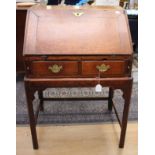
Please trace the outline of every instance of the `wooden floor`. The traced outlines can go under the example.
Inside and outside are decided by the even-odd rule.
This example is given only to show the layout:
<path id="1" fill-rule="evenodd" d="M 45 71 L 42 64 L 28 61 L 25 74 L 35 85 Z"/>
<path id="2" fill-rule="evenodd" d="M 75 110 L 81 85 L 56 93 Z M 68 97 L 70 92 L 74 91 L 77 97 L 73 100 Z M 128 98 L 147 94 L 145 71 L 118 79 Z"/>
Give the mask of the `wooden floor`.
<path id="1" fill-rule="evenodd" d="M 51 126 L 53 125 L 45 126 L 40 126 L 37 128 L 39 144 L 39 150 L 33 150 L 31 140 L 29 127 L 27 126 L 18 126 L 17 129 L 17 155 L 137 155 L 137 126 L 138 126 L 136 122 L 133 122 L 128 124 L 128 125 L 125 148 L 123 149 L 119 149 L 118 146 L 120 129 L 118 124 L 103 124 L 79 125 L 57 126 Z"/>

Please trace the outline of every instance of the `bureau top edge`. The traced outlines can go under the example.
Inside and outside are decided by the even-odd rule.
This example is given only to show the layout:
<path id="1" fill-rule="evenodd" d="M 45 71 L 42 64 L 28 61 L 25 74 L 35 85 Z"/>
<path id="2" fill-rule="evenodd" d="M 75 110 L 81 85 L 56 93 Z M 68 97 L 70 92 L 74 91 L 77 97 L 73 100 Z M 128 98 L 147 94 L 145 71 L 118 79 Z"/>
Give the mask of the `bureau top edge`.
<path id="1" fill-rule="evenodd" d="M 107 57 L 114 56 L 132 56 L 133 55 L 133 51 L 132 51 L 128 53 L 121 53 L 117 54 L 119 53 L 114 53 L 100 54 L 101 53 L 96 54 L 92 53 L 93 54 L 81 54 L 73 53 L 75 54 L 71 53 L 68 54 L 64 53 L 60 54 L 56 53 L 57 54 L 52 54 L 48 53 L 46 54 L 42 53 L 44 54 L 39 53 L 35 54 L 37 53 L 30 53 L 32 54 L 24 52 L 23 51 L 23 56 L 29 57 L 30 56 L 39 56 L 37 57 L 42 56 L 53 56 L 53 57 L 57 56 L 61 57 L 62 56 L 74 56 L 72 57 L 76 56 L 80 56 L 78 57 L 82 56 L 80 57 L 87 56 L 98 56 L 96 57 L 103 56 L 109 56 Z"/>
<path id="2" fill-rule="evenodd" d="M 55 9 L 64 9 L 62 10 L 67 9 L 71 9 L 75 10 L 76 8 L 76 10 L 85 9 L 95 9 L 110 10 L 117 10 L 124 11 L 124 9 L 122 7 L 118 6 L 89 6 L 91 5 L 87 6 L 83 6 L 69 5 L 48 5 L 36 4 L 38 5 L 33 5 L 33 6 L 29 8 L 29 10 L 33 10 L 38 9 L 36 10 L 41 9 L 48 9 L 46 10 Z"/>

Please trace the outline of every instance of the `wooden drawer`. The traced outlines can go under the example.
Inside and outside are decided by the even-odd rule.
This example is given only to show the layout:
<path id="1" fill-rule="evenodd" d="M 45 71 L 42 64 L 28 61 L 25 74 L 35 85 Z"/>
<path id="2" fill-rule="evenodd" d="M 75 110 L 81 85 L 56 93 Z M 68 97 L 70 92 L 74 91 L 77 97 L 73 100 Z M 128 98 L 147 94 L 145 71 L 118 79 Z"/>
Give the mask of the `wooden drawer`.
<path id="1" fill-rule="evenodd" d="M 89 76 L 89 75 L 92 76 L 110 77 L 114 77 L 125 76 L 128 72 L 128 66 L 126 61 L 121 61 L 121 60 L 119 61 L 110 60 L 106 61 L 83 61 L 82 64 L 82 75 Z"/>
<path id="2" fill-rule="evenodd" d="M 76 61 L 33 61 L 31 64 L 31 74 L 36 77 L 50 77 L 57 76 L 55 77 L 60 76 L 68 76 L 77 75 L 78 73 L 78 62 Z"/>

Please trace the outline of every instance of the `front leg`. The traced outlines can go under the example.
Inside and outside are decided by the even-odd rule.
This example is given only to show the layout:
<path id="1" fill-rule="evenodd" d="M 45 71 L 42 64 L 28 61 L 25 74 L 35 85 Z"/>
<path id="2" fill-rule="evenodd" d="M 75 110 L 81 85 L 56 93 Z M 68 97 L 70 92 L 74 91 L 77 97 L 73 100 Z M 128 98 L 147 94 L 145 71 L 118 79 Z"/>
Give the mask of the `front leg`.
<path id="1" fill-rule="evenodd" d="M 33 146 L 34 149 L 38 149 L 38 143 L 37 136 L 36 127 L 36 123 L 33 107 L 33 102 L 35 90 L 30 87 L 28 82 L 25 81 L 25 89 L 27 102 L 27 106 L 29 119 L 31 134 L 32 138 Z"/>
<path id="2" fill-rule="evenodd" d="M 122 121 L 121 132 L 120 138 L 119 147 L 122 148 L 124 147 L 125 138 L 126 134 L 127 125 L 129 110 L 131 97 L 132 89 L 132 81 L 130 81 L 127 87 L 123 88 L 122 91 L 123 89 L 123 93 L 124 103 L 125 101 L 124 106 Z"/>

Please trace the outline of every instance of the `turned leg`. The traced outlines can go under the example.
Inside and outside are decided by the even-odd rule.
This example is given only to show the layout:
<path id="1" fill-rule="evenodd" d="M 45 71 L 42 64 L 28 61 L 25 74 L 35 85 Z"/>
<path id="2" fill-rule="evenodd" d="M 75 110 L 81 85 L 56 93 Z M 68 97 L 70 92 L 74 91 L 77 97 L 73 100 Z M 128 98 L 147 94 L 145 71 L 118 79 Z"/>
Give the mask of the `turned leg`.
<path id="1" fill-rule="evenodd" d="M 124 146 L 125 139 L 127 126 L 128 116 L 129 111 L 130 103 L 132 88 L 132 80 L 130 84 L 128 87 L 127 87 L 123 89 L 123 93 L 124 101 L 125 102 L 124 105 L 123 115 L 122 120 L 121 133 L 120 137 L 119 148 L 123 148 Z"/>
<path id="2" fill-rule="evenodd" d="M 108 110 L 111 111 L 112 111 L 113 101 L 113 92 L 114 94 L 113 88 L 110 87 L 109 89 L 109 93 L 108 106 Z"/>
<path id="3" fill-rule="evenodd" d="M 40 90 L 38 92 L 40 103 L 40 110 L 43 111 L 44 111 L 43 98 L 43 92 L 44 91 Z"/>
<path id="4" fill-rule="evenodd" d="M 33 105 L 34 93 L 36 92 L 31 88 L 30 88 L 28 83 L 26 81 L 25 84 L 25 89 L 27 101 L 28 114 L 29 118 L 30 128 L 32 137 L 33 147 L 34 149 L 38 149 L 38 143 L 36 129 L 36 123 L 34 114 Z"/>

